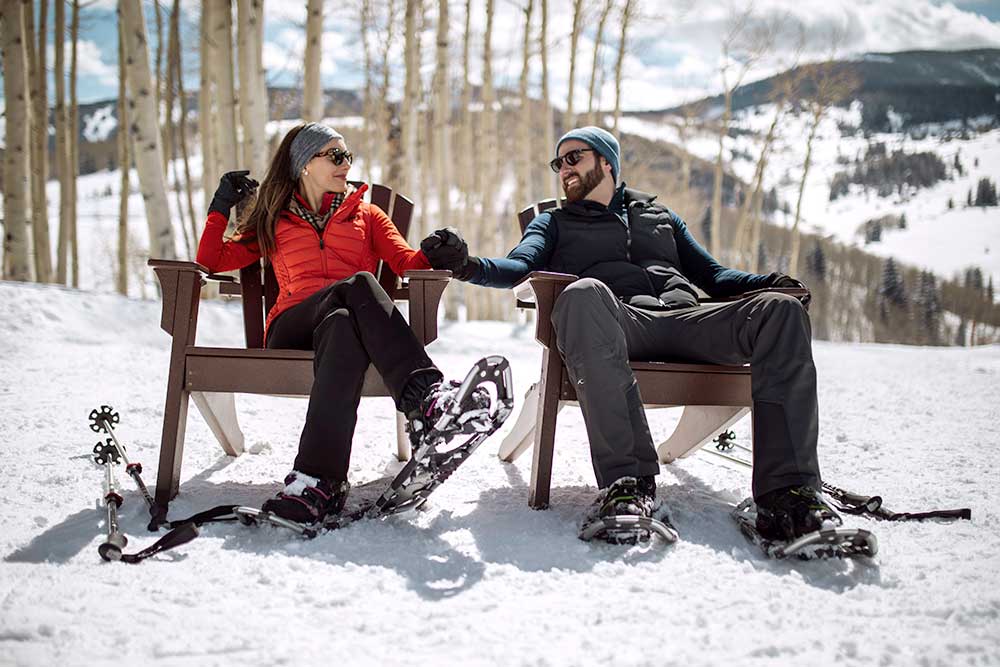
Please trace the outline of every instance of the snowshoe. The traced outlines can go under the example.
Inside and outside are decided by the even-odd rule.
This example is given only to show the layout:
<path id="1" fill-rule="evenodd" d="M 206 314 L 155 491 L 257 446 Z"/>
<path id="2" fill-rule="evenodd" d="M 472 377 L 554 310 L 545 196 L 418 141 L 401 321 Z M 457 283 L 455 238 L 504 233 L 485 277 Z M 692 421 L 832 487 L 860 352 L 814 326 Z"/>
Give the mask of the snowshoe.
<path id="1" fill-rule="evenodd" d="M 803 560 L 854 557 L 859 556 L 872 557 L 878 552 L 878 543 L 874 534 L 866 530 L 854 528 L 844 528 L 831 521 L 825 522 L 817 529 L 788 535 L 784 537 L 770 532 L 762 533 L 758 526 L 766 526 L 768 520 L 761 522 L 760 517 L 760 510 L 752 498 L 747 498 L 734 508 L 731 514 L 748 540 L 758 546 L 767 557 L 778 559 L 793 557 Z"/>
<path id="2" fill-rule="evenodd" d="M 344 507 L 351 485 L 346 481 L 339 482 L 316 478 L 301 472 L 293 470 L 284 480 L 285 486 L 275 497 L 266 501 L 261 508 L 262 513 L 279 517 L 296 523 L 305 525 L 322 522 L 328 515 L 339 513 Z"/>
<path id="3" fill-rule="evenodd" d="M 625 477 L 613 483 L 597 497 L 581 523 L 578 536 L 585 541 L 600 539 L 612 544 L 632 545 L 651 541 L 653 535 L 657 535 L 666 543 L 676 542 L 678 534 L 670 522 L 666 507 L 655 498 L 655 479 L 651 476 L 643 478 Z"/>
<path id="4" fill-rule="evenodd" d="M 262 509 L 235 507 L 230 511 L 245 525 L 267 523 L 289 529 L 306 538 L 313 538 L 320 532 L 341 528 L 364 518 L 378 518 L 418 508 L 424 504 L 430 494 L 465 462 L 476 448 L 502 425 L 513 409 L 512 384 L 509 362 L 501 356 L 490 356 L 477 361 L 461 383 L 443 383 L 433 388 L 421 405 L 420 414 L 412 416 L 409 426 L 414 447 L 412 457 L 378 498 L 347 514 L 337 514 L 343 506 L 342 500 L 337 512 L 327 510 L 323 519 L 314 522 L 293 520 L 278 514 L 266 503 Z M 486 384 L 494 384 L 496 397 L 492 404 Z M 456 446 L 447 446 L 459 435 L 470 436 Z"/>

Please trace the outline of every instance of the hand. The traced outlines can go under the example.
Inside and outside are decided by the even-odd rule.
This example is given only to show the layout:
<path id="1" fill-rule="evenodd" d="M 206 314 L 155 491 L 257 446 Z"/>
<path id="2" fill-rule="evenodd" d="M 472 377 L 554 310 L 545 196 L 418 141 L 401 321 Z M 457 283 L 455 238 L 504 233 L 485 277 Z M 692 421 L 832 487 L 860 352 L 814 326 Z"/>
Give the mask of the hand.
<path id="1" fill-rule="evenodd" d="M 231 208 L 245 198 L 250 196 L 258 186 L 258 182 L 248 176 L 249 170 L 229 171 L 222 176 L 218 187 L 209 206 L 209 211 L 216 211 L 228 217 Z"/>
<path id="2" fill-rule="evenodd" d="M 799 298 L 804 306 L 807 306 L 811 300 L 811 293 L 805 285 L 800 281 L 785 274 L 775 272 L 770 274 L 770 282 L 768 286 L 782 288 L 794 288 L 806 290 L 805 296 Z"/>
<path id="3" fill-rule="evenodd" d="M 426 257 L 433 268 L 457 271 L 468 261 L 468 246 L 457 230 L 452 227 L 437 230 L 421 241 L 420 247 Z"/>

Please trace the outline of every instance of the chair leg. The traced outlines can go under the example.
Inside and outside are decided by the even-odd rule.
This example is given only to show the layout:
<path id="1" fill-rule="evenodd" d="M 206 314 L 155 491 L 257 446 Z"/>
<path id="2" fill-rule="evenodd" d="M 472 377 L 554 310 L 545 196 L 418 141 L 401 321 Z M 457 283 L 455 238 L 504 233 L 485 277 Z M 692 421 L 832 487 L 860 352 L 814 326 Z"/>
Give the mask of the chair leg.
<path id="1" fill-rule="evenodd" d="M 404 416 L 397 411 L 396 416 L 397 453 L 397 459 L 402 462 L 408 461 L 411 457 L 411 449 L 409 437 L 405 429 L 406 422 Z"/>
<path id="2" fill-rule="evenodd" d="M 195 391 L 190 394 L 196 406 L 224 450 L 230 456 L 237 456 L 243 453 L 245 440 L 239 425 L 235 407 L 234 393 L 206 392 Z"/>
<path id="3" fill-rule="evenodd" d="M 529 498 L 529 506 L 534 509 L 543 509 L 549 506 L 549 502 L 556 422 L 559 409 L 560 386 L 562 373 L 562 360 L 558 353 L 547 349 L 543 352 L 543 366 L 539 384 L 539 397 L 534 438 L 534 451 Z"/>
<path id="4" fill-rule="evenodd" d="M 187 417 L 189 392 L 177 383 L 168 387 L 159 455 L 155 496 L 155 503 L 165 511 L 169 502 L 178 493 Z"/>
<path id="5" fill-rule="evenodd" d="M 716 406 L 686 406 L 674 431 L 669 438 L 657 446 L 659 460 L 664 463 L 669 463 L 678 458 L 687 457 L 751 411 L 749 407 Z"/>

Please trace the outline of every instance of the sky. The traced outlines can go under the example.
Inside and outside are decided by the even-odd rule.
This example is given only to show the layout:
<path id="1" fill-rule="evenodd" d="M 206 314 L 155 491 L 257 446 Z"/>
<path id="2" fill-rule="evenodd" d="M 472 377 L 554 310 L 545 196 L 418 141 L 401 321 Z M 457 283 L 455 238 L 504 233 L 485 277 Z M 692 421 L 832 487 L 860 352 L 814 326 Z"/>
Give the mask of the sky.
<path id="1" fill-rule="evenodd" d="M 871 51 L 887 52 L 914 49 L 1000 48 L 1000 0 L 757 0 L 753 4 L 754 27 L 784 18 L 786 27 L 772 39 L 772 52 L 748 74 L 746 81 L 760 79 L 787 68 L 792 63 L 797 41 L 796 21 L 802 25 L 806 40 L 801 60 L 819 60 L 831 53 L 831 35 L 838 32 L 845 34 L 836 55 L 848 57 Z M 750 4 L 733 0 L 676 0 L 671 3 L 633 0 L 640 12 L 631 25 L 624 75 L 622 107 L 627 110 L 659 109 L 720 92 L 720 44 L 731 16 Z M 116 0 L 94 0 L 82 10 L 79 49 L 79 97 L 83 103 L 115 98 L 117 90 Z M 321 71 L 324 88 L 359 88 L 363 80 L 362 55 L 359 33 L 359 0 L 327 3 Z M 269 85 L 300 86 L 304 34 L 305 2 L 265 0 L 265 43 L 263 52 Z M 494 23 L 495 85 L 515 88 L 520 71 L 523 18 L 520 1 L 497 1 Z M 550 85 L 554 102 L 563 108 L 568 95 L 571 0 L 549 0 L 549 51 Z M 574 109 L 586 109 L 598 14 L 605 0 L 584 0 L 587 11 L 579 44 Z M 614 62 L 620 33 L 620 0 L 616 0 L 605 35 L 600 61 L 604 85 L 599 87 L 595 106 L 610 108 L 614 99 Z M 197 44 L 200 2 L 181 0 L 186 83 L 193 90 L 198 81 Z M 438 4 L 425 1 L 426 13 L 422 72 L 427 82 L 431 77 Z M 451 77 L 460 76 L 460 42 L 464 21 L 464 3 L 452 0 L 450 20 L 453 60 Z M 469 74 L 476 83 L 481 81 L 480 61 L 485 1 L 473 2 L 474 59 Z M 390 58 L 396 63 L 392 73 L 397 90 L 403 77 L 401 15 L 390 43 Z M 539 58 L 533 58 L 531 92 L 538 95 L 541 81 Z M 151 3 L 146 2 L 151 46 L 157 45 Z M 386 1 L 373 0 L 381 10 L 380 24 L 384 26 Z M 533 14 L 533 31 L 538 31 L 539 11 Z M 49 67 L 54 61 L 52 42 L 49 38 Z M 55 18 L 50 4 L 49 31 Z M 382 43 L 386 37 L 383 29 L 375 42 Z M 404 1 L 396 0 L 397 14 Z"/>

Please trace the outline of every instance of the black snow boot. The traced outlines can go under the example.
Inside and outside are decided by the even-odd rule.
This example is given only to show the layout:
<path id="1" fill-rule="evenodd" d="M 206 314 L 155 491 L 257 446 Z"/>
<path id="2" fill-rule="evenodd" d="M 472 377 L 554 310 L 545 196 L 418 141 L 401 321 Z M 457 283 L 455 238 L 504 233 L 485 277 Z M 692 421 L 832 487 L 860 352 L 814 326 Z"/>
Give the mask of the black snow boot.
<path id="1" fill-rule="evenodd" d="M 262 505 L 262 510 L 288 520 L 307 525 L 323 521 L 328 515 L 340 513 L 343 509 L 351 486 L 347 481 L 338 482 L 313 477 L 294 470 L 285 477 L 285 488 L 274 497 L 268 500 Z"/>
<path id="2" fill-rule="evenodd" d="M 794 486 L 768 492 L 756 500 L 757 509 L 756 528 L 764 539 L 786 542 L 794 540 L 805 534 L 841 526 L 843 520 L 814 487 L 808 486 Z"/>
<path id="3" fill-rule="evenodd" d="M 639 477 L 622 477 L 601 491 L 590 507 L 585 520 L 602 517 L 621 516 L 631 516 L 652 517 L 657 508 L 655 477 L 651 476 Z"/>

